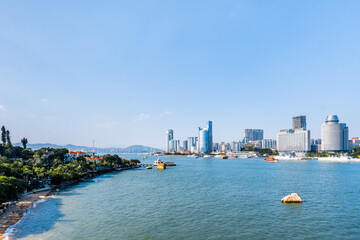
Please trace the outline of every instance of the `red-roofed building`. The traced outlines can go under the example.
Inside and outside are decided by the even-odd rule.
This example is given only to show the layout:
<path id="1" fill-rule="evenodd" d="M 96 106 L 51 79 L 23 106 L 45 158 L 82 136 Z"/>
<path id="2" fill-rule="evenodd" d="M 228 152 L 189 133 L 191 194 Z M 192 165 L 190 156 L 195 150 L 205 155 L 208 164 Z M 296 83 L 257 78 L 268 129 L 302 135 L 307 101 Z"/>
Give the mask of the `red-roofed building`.
<path id="1" fill-rule="evenodd" d="M 81 151 L 69 151 L 68 154 L 65 155 L 65 161 L 72 161 L 77 159 L 77 157 L 85 157 L 86 155 L 86 153 Z"/>

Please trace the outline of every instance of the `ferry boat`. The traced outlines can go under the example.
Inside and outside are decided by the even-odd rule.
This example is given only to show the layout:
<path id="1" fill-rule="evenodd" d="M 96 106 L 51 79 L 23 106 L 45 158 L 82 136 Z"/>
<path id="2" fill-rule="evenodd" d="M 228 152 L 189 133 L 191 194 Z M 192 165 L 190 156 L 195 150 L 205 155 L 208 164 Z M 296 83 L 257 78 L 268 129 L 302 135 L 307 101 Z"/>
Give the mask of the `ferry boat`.
<path id="1" fill-rule="evenodd" d="M 268 162 L 278 162 L 278 160 L 271 156 L 269 157 L 264 158 L 265 161 Z"/>
<path id="2" fill-rule="evenodd" d="M 154 161 L 153 165 L 156 166 L 157 166 L 162 163 L 164 162 L 160 159 L 156 159 L 158 160 Z"/>
<path id="3" fill-rule="evenodd" d="M 157 165 L 157 169 L 162 170 L 166 169 L 166 165 L 164 163 L 160 163 Z"/>

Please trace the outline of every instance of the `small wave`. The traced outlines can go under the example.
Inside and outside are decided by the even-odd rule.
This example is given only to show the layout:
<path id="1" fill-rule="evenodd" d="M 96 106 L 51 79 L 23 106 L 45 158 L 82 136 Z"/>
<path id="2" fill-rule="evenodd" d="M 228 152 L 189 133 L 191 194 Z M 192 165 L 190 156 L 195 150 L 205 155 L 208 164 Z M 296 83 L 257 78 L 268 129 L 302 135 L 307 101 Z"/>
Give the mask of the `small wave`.
<path id="1" fill-rule="evenodd" d="M 11 240 L 16 232 L 17 231 L 16 226 L 21 223 L 24 218 L 30 213 L 30 209 L 35 208 L 41 203 L 42 203 L 48 200 L 50 198 L 43 198 L 45 199 L 41 199 L 35 202 L 34 202 L 32 206 L 28 207 L 26 212 L 24 212 L 21 218 L 18 222 L 13 225 L 9 226 L 3 235 L 4 239 L 5 240 Z"/>

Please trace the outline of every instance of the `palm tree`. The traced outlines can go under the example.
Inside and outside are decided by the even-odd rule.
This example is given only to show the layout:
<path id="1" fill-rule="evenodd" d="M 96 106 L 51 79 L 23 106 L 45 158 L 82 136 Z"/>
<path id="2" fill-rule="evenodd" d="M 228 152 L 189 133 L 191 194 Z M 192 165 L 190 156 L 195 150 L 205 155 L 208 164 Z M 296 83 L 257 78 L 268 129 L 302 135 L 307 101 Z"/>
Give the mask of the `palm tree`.
<path id="1" fill-rule="evenodd" d="M 26 148 L 28 141 L 26 138 L 22 138 L 24 139 L 21 139 L 21 143 L 23 144 L 23 148 L 26 149 Z"/>

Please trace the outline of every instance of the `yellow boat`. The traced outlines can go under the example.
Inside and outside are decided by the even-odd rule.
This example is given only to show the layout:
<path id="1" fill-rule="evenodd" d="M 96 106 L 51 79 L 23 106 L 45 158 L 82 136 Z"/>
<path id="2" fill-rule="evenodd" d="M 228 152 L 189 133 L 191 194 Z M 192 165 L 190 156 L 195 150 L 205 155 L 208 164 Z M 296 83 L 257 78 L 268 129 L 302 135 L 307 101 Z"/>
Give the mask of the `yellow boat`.
<path id="1" fill-rule="evenodd" d="M 157 169 L 163 170 L 166 169 L 166 165 L 164 163 L 160 163 L 157 165 Z"/>

